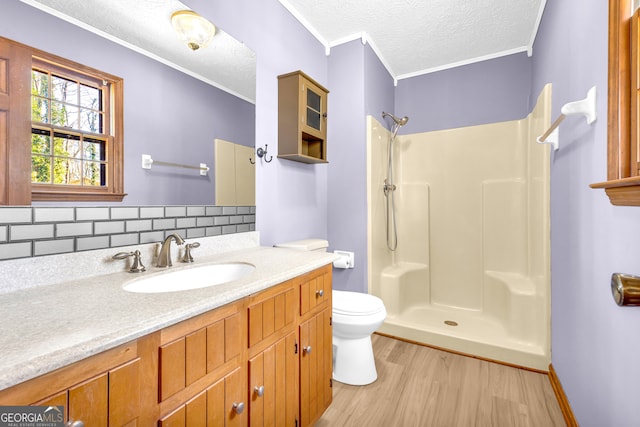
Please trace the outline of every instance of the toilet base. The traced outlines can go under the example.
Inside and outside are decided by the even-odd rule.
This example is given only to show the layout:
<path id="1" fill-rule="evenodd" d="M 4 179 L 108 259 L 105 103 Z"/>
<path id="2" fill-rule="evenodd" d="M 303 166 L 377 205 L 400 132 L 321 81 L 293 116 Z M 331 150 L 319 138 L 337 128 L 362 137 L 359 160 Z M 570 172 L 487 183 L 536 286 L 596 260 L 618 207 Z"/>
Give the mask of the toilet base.
<path id="1" fill-rule="evenodd" d="M 333 379 L 344 384 L 355 385 L 366 385 L 374 382 L 377 378 L 377 374 L 370 335 L 363 338 L 353 339 L 345 339 L 333 336 Z"/>

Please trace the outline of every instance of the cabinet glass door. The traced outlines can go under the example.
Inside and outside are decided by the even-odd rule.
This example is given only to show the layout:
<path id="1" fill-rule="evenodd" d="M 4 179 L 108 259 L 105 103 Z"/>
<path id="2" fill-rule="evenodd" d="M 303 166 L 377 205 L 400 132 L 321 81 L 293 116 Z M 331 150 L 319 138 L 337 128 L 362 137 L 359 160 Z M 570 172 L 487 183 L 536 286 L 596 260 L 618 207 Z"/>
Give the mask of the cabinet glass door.
<path id="1" fill-rule="evenodd" d="M 321 96 L 312 90 L 307 87 L 306 94 L 306 107 L 307 125 L 310 127 L 319 131 L 321 130 Z"/>

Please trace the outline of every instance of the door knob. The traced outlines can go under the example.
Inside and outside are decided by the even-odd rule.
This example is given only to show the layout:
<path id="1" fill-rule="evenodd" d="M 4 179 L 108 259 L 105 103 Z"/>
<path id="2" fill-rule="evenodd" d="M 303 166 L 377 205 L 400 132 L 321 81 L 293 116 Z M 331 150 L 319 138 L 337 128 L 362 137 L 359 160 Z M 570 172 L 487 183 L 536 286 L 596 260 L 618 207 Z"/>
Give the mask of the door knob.
<path id="1" fill-rule="evenodd" d="M 264 393 L 264 386 L 256 386 L 254 389 L 255 394 L 257 394 L 257 396 L 262 397 Z"/>

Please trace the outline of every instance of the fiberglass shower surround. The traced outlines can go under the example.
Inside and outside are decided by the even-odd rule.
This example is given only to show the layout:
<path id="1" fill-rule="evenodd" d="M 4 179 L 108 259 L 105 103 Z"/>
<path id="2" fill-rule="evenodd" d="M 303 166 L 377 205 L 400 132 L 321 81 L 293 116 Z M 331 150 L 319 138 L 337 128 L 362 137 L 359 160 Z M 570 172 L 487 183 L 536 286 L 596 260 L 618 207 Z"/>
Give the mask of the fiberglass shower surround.
<path id="1" fill-rule="evenodd" d="M 536 369 L 547 369 L 550 360 L 549 317 L 550 272 L 549 263 L 549 148 L 536 143 L 536 139 L 550 124 L 551 89 L 546 87 L 531 115 L 520 120 L 392 137 L 396 126 L 388 128 L 372 117 L 368 117 L 369 243 L 369 292 L 383 299 L 388 314 L 380 332 L 456 351 Z M 394 202 L 398 238 L 396 250 L 387 249 L 387 203 Z M 391 193 L 395 199 L 384 196 L 383 182 L 391 168 L 394 173 L 392 185 L 398 185 Z M 394 159 L 388 164 L 389 154 Z"/>

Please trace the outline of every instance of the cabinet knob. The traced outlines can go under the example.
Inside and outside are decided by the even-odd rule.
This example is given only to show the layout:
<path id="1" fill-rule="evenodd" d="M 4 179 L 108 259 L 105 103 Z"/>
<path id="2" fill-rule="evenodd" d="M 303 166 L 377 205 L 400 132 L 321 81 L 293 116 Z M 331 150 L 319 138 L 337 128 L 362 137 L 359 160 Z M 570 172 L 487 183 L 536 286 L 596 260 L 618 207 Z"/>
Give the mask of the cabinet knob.
<path id="1" fill-rule="evenodd" d="M 235 401 L 232 406 L 232 408 L 235 412 L 237 414 L 241 414 L 244 410 L 244 402 L 236 403 Z"/>
<path id="2" fill-rule="evenodd" d="M 310 346 L 305 346 L 307 347 L 303 347 L 303 348 L 304 353 L 308 353 L 307 354 L 311 353 L 312 349 L 312 347 Z"/>
<path id="3" fill-rule="evenodd" d="M 320 297 L 322 297 L 324 294 L 324 290 L 322 289 L 318 290 L 316 290 L 316 295 Z"/>
<path id="4" fill-rule="evenodd" d="M 264 386 L 256 386 L 254 389 L 255 394 L 257 394 L 257 396 L 262 397 L 264 393 Z"/>
<path id="5" fill-rule="evenodd" d="M 66 423 L 66 427 L 84 427 L 84 422 L 80 420 L 70 420 Z"/>

